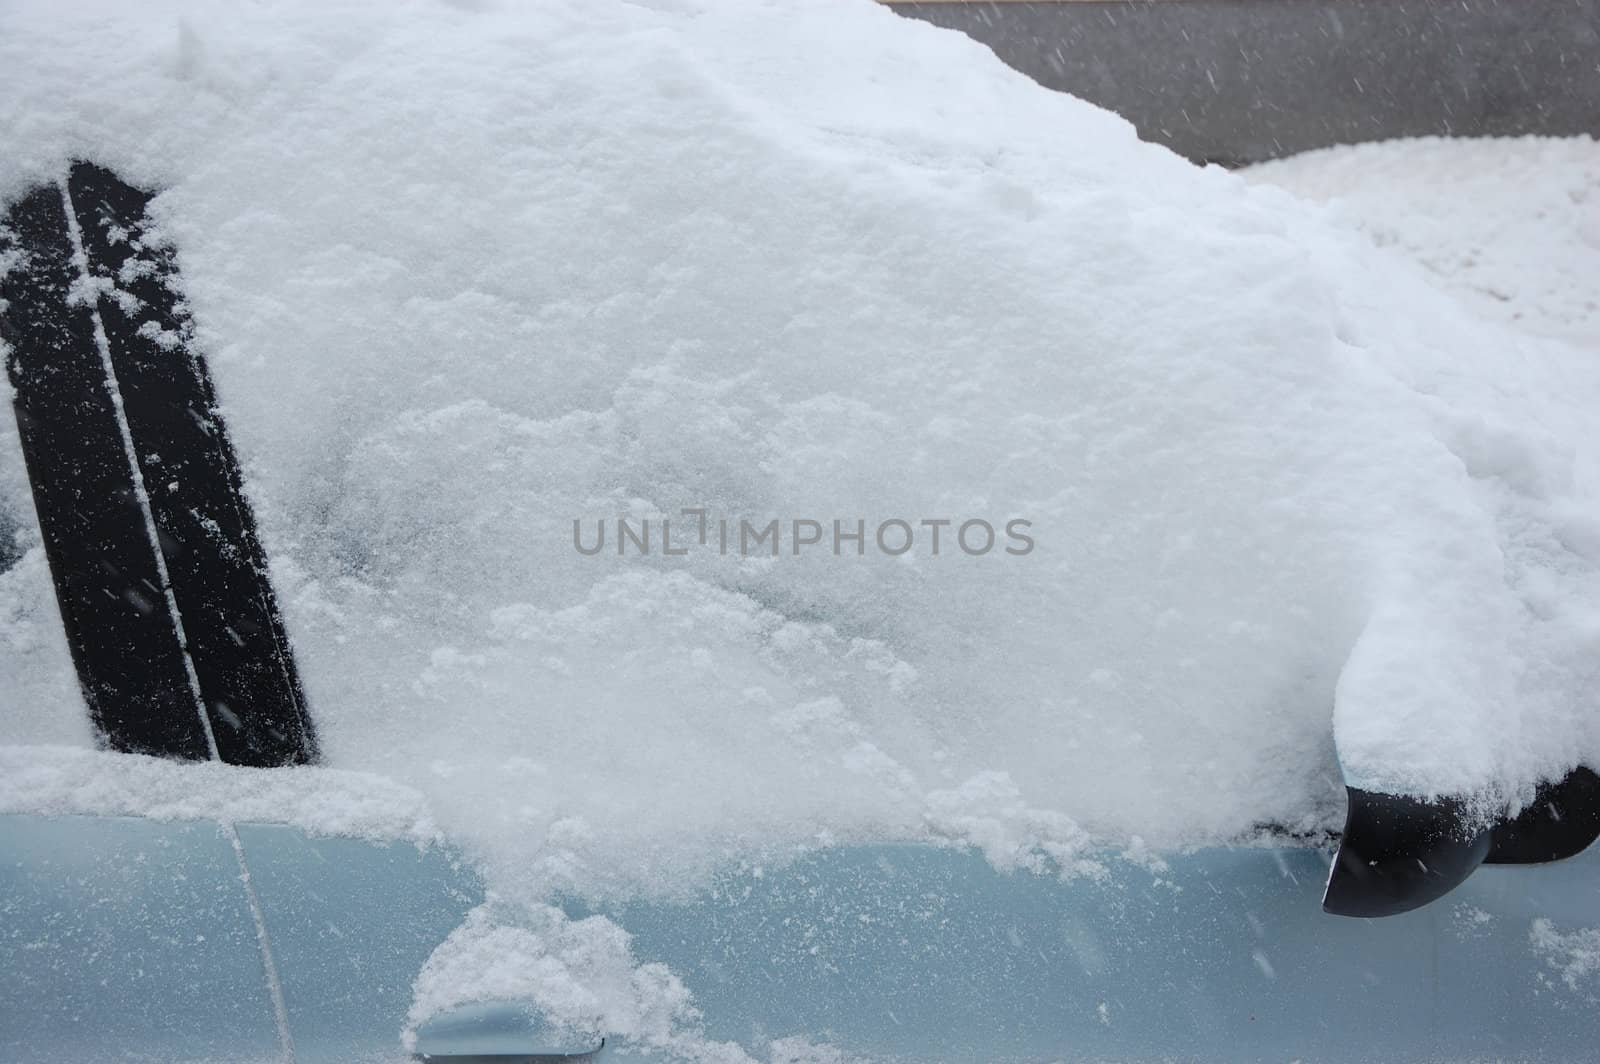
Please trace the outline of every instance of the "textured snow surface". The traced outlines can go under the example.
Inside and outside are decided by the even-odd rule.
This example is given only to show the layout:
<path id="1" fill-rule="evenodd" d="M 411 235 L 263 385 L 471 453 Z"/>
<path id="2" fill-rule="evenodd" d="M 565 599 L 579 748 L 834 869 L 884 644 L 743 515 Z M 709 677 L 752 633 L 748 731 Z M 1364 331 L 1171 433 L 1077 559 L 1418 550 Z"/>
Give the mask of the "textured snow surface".
<path id="1" fill-rule="evenodd" d="M 770 1039 L 755 1033 L 760 1055 L 754 1057 L 740 1044 L 708 1038 L 688 987 L 665 965 L 637 961 L 628 933 L 606 917 L 571 918 L 558 908 L 543 905 L 510 907 L 491 902 L 470 911 L 464 922 L 434 951 L 417 976 L 408 1026 L 401 1039 L 408 1049 L 415 1048 L 416 1028 L 427 1019 L 456 1007 L 486 1001 L 531 1003 L 554 1032 L 573 1035 L 577 1044 L 599 1037 L 689 1064 L 868 1064 L 868 1059 L 805 1037 Z"/>
<path id="2" fill-rule="evenodd" d="M 11 198 L 87 156 L 155 189 L 256 507 L 330 769 L 385 777 L 424 796 L 429 816 L 506 890 L 675 890 L 733 856 L 860 838 L 961 838 L 1006 866 L 1077 865 L 1091 844 L 1131 851 L 1240 838 L 1265 823 L 1315 830 L 1342 815 L 1341 767 L 1364 786 L 1509 803 L 1600 750 L 1593 700 L 1600 653 L 1600 525 L 1593 346 L 1473 311 L 1437 277 L 1327 209 L 1145 145 L 1115 116 L 1036 87 L 974 43 L 859 0 L 583 0 L 519 9 L 492 3 L 96 5 L 6 4 L 0 15 L 0 198 Z M 1028 555 L 932 553 L 924 529 L 910 554 L 780 556 L 579 554 L 573 519 L 678 518 L 686 506 L 748 521 L 1029 520 L 1036 548 Z M 0 576 L 0 742 L 88 745 L 10 426 L 0 476 L 21 559 Z M 1581 304 L 1593 275 L 1550 298 Z"/>
<path id="3" fill-rule="evenodd" d="M 1582 995 L 1583 999 L 1591 1003 L 1600 1002 L 1600 997 L 1595 994 L 1595 984 L 1600 981 L 1600 927 L 1562 931 L 1547 919 L 1540 918 L 1532 923 L 1529 935 L 1530 944 L 1535 953 L 1541 956 L 1568 990 Z M 1555 985 L 1547 979 L 1548 985 Z"/>
<path id="4" fill-rule="evenodd" d="M 75 747 L 0 745 L 0 814 L 138 816 L 163 820 L 216 820 L 228 822 L 292 823 L 313 834 L 351 836 L 428 844 L 442 841 L 421 793 L 379 776 L 318 767 L 247 769 L 213 762 L 191 763 L 144 756 L 99 752 Z"/>
<path id="5" fill-rule="evenodd" d="M 1600 350 L 1600 190 L 1600 143 L 1588 137 L 1560 138 L 1471 139 L 1424 138 L 1326 149 L 1253 167 L 1246 176 L 1321 202 L 1334 202 L 1343 218 L 1365 231 L 1373 242 L 1422 264 L 1436 281 L 1481 314 L 1530 332 L 1570 340 L 1593 354 Z"/>
<path id="6" fill-rule="evenodd" d="M 737 1044 L 708 1041 L 699 1031 L 699 1018 L 688 989 L 664 965 L 635 961 L 627 933 L 604 916 L 572 921 L 557 907 L 536 906 L 503 914 L 485 905 L 469 913 L 464 923 L 435 950 L 418 975 L 405 1043 L 413 1049 L 414 1027 L 430 1017 L 457 1006 L 482 1001 L 531 1002 L 551 1028 L 584 1036 L 620 1038 L 695 1064 L 749 1064 L 753 1059 Z"/>

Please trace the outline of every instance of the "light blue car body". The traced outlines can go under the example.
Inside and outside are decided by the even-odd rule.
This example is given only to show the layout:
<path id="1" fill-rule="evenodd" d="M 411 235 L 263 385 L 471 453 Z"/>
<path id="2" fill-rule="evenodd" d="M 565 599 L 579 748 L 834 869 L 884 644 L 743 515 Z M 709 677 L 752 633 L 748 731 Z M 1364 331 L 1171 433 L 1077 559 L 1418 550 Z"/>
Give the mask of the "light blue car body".
<path id="1" fill-rule="evenodd" d="M 1164 872 L 1113 861 L 1106 879 L 996 872 L 977 853 L 915 844 L 822 849 L 782 867 L 726 875 L 687 903 L 638 902 L 599 909 L 557 898 L 572 917 L 604 912 L 631 933 L 638 960 L 665 962 L 692 990 L 709 1038 L 739 1042 L 760 1060 L 770 1039 L 798 1036 L 868 1058 L 915 1061 L 1179 1060 L 1262 1061 L 1600 1060 L 1596 977 L 1577 978 L 1535 940 L 1535 920 L 1569 931 L 1600 925 L 1600 852 L 1546 867 L 1485 868 L 1443 901 L 1411 914 L 1371 921 L 1325 916 L 1318 907 L 1329 855 L 1315 848 L 1210 849 L 1166 856 Z M 308 836 L 287 826 L 237 825 L 238 851 L 226 827 L 209 822 L 0 816 L 0 1059 L 15 1061 L 294 1060 L 335 1064 L 410 1059 L 400 1041 L 418 970 L 483 895 L 475 874 L 446 849 Z M 529 1002 L 489 1002 L 438 1018 L 419 1032 L 418 1050 L 436 1059 L 669 1059 L 648 1047 L 552 1031 Z M 282 1024 L 268 986 L 267 955 L 281 990 Z"/>

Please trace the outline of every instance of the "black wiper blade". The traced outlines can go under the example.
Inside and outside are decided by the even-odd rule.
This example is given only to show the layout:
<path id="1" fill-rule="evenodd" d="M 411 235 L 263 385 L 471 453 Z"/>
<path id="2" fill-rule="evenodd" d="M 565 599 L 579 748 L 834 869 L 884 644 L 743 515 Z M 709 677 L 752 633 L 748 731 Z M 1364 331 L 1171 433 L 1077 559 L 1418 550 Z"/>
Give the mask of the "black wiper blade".
<path id="1" fill-rule="evenodd" d="M 204 361 L 194 349 L 171 254 L 149 236 L 148 195 L 93 164 L 77 163 L 64 183 L 36 188 L 10 208 L 0 237 L 20 259 L 0 282 L 1 320 L 18 424 L 39 521 L 76 670 L 93 722 L 106 744 L 117 750 L 263 766 L 310 762 L 316 758 L 315 736 L 234 455 Z"/>

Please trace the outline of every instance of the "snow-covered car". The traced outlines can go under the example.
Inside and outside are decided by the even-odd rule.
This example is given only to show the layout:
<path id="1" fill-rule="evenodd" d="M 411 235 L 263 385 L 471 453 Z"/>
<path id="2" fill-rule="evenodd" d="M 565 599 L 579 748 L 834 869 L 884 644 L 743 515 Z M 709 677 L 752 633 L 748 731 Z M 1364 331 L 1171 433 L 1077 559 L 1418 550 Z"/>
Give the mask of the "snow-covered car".
<path id="1" fill-rule="evenodd" d="M 473 4 L 97 7 L 92 21 L 27 2 L 0 11 L 0 327 L 16 418 L 0 445 L 0 523 L 16 531 L 0 591 L 0 1060 L 638 1059 L 694 1062 L 1588 1059 L 1600 1038 L 1600 858 L 1586 849 L 1600 831 L 1600 435 L 1594 287 L 1481 296 L 1489 266 L 1417 262 L 1397 229 L 1289 194 L 1293 169 L 1240 177 L 1142 143 L 1118 117 L 1033 85 L 971 42 L 863 2 L 585 1 L 512 9 Z M 1592 142 L 1571 146 L 1574 206 L 1600 181 Z M 1568 251 L 1600 258 L 1590 214 Z"/>

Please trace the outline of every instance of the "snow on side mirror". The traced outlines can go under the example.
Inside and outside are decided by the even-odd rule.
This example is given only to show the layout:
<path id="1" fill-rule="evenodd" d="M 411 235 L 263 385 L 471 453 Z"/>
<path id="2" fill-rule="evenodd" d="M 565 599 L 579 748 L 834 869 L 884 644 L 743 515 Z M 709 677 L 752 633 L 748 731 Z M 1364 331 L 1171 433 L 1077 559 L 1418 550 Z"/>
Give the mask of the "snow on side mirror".
<path id="1" fill-rule="evenodd" d="M 1323 905 L 1324 911 L 1335 915 L 1369 917 L 1394 915 L 1424 906 L 1454 889 L 1481 864 L 1532 864 L 1559 860 L 1578 855 L 1600 836 L 1600 776 L 1581 766 L 1558 782 L 1542 785 L 1532 803 L 1516 817 L 1489 828 L 1471 828 L 1461 803 L 1450 798 L 1435 801 L 1349 788 L 1346 826 L 1331 868 Z"/>
<path id="2" fill-rule="evenodd" d="M 1540 787 L 1533 802 L 1515 818 L 1494 828 L 1491 849 L 1484 864 L 1516 864 L 1545 863 L 1569 858 L 1580 854 L 1600 836 L 1600 775 L 1581 765 L 1558 782 L 1545 784 Z"/>
<path id="3" fill-rule="evenodd" d="M 1430 801 L 1349 787 L 1346 825 L 1332 865 L 1323 903 L 1325 913 L 1358 917 L 1389 916 L 1415 909 L 1443 896 L 1467 878 L 1486 859 L 1492 843 L 1490 831 L 1468 829 L 1460 804 L 1451 800 Z"/>

